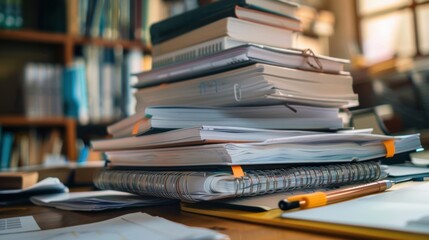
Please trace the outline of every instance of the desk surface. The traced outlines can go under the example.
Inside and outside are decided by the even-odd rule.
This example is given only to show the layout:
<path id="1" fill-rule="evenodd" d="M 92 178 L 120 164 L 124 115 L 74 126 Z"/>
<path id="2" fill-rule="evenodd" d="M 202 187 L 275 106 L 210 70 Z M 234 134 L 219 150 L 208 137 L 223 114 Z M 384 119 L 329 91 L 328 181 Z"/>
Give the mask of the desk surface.
<path id="1" fill-rule="evenodd" d="M 129 213 L 141 211 L 156 216 L 160 216 L 170 220 L 190 226 L 195 226 L 209 228 L 229 235 L 231 239 L 268 239 L 272 240 L 283 239 L 341 239 L 333 236 L 323 235 L 316 233 L 301 232 L 287 229 L 261 225 L 236 221 L 213 217 L 183 212 L 180 211 L 179 204 L 175 204 L 164 206 L 139 208 L 135 208 L 123 210 L 114 210 L 98 212 L 74 212 L 45 207 L 36 206 L 29 204 L 24 205 L 19 205 L 0 208 L 0 218 L 32 215 L 42 230 L 71 226 L 90 223 L 105 220 Z"/>

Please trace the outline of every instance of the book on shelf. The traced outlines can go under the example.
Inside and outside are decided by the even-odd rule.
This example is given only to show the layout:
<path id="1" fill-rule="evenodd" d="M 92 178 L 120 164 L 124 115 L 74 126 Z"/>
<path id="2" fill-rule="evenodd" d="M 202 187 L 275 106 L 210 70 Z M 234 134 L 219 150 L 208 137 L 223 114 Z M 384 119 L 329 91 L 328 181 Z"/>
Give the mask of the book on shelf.
<path id="1" fill-rule="evenodd" d="M 246 41 L 273 47 L 284 48 L 288 48 L 292 47 L 293 31 L 286 29 L 279 28 L 234 18 L 228 17 L 209 24 L 207 25 L 171 39 L 162 43 L 153 46 L 152 50 L 152 54 L 156 56 L 177 50 L 220 37 L 227 36 L 240 41 Z"/>
<path id="2" fill-rule="evenodd" d="M 107 131 L 115 137 L 123 137 L 142 134 L 150 132 L 165 131 L 173 129 L 194 127 L 203 125 L 224 126 L 237 127 L 260 128 L 260 125 L 267 129 L 301 129 L 314 130 L 323 129 L 327 130 L 332 129 L 339 129 L 343 127 L 342 121 L 338 114 L 338 108 L 323 108 L 295 105 L 288 106 L 280 105 L 274 105 L 270 106 L 248 107 L 205 107 L 177 107 L 173 106 L 157 107 L 149 107 L 144 111 L 138 113 L 132 117 L 109 126 Z"/>
<path id="3" fill-rule="evenodd" d="M 316 163 L 348 162 L 361 161 L 382 158 L 390 154 L 390 149 L 394 148 L 394 154 L 414 151 L 422 146 L 418 134 L 392 137 L 383 135 L 369 134 L 343 133 L 323 133 L 319 134 L 269 139 L 263 142 L 251 143 L 236 143 L 210 144 L 181 147 L 174 147 L 158 149 L 143 149 L 119 151 L 107 151 L 106 154 L 111 166 L 157 167 L 188 166 L 237 165 L 291 164 Z"/>
<path id="4" fill-rule="evenodd" d="M 281 49 L 252 44 L 249 45 L 241 46 L 229 49 L 207 56 L 202 57 L 192 60 L 135 74 L 138 78 L 138 83 L 133 87 L 140 88 L 193 78 L 205 76 L 250 65 L 257 63 L 261 63 L 283 67 L 304 70 L 300 72 L 308 71 L 346 75 L 350 74 L 344 71 L 344 65 L 349 62 L 348 60 L 335 58 L 319 55 L 314 55 L 309 53 L 305 50 L 289 49 Z"/>
<path id="5" fill-rule="evenodd" d="M 180 171 L 168 170 L 126 170 L 104 169 L 94 179 L 95 186 L 101 189 L 105 189 L 132 192 L 137 194 L 179 199 L 190 202 L 259 195 L 277 192 L 285 192 L 300 189 L 308 189 L 346 185 L 355 183 L 373 181 L 387 176 L 376 160 L 356 163 L 342 163 L 325 165 L 301 166 L 279 166 L 267 169 L 247 169 L 245 177 L 239 178 L 235 177 L 230 171 L 224 170 L 211 171 L 207 170 Z"/>
<path id="6" fill-rule="evenodd" d="M 196 145 L 214 143 L 241 142 L 260 142 L 268 139 L 306 135 L 321 134 L 317 131 L 283 130 L 276 130 L 256 128 L 233 127 L 211 126 L 202 126 L 198 127 L 184 128 L 153 134 L 138 136 L 98 140 L 91 141 L 92 148 L 96 151 L 123 150 L 167 147 Z M 353 132 L 356 130 L 338 130 L 341 132 Z M 365 129 L 366 133 L 371 133 L 371 129 Z"/>
<path id="7" fill-rule="evenodd" d="M 260 12 L 265 12 L 270 14 L 292 19 L 297 20 L 295 17 L 295 10 L 297 9 L 298 5 L 294 3 L 286 1 L 268 0 L 270 1 L 258 0 L 222 0 L 198 8 L 163 20 L 153 24 L 150 28 L 151 40 L 152 44 L 155 45 L 204 26 L 223 18 L 228 17 L 240 17 L 236 11 L 236 6 L 244 8 L 256 10 Z"/>

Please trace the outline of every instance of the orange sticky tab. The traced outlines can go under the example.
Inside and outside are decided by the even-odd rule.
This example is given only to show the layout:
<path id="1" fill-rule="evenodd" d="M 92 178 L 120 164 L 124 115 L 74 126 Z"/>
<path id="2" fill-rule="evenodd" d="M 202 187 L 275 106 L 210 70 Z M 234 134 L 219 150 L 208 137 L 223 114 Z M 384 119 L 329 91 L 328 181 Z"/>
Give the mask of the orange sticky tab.
<path id="1" fill-rule="evenodd" d="M 137 135 L 139 132 L 140 125 L 144 123 L 147 119 L 145 119 L 147 118 L 143 119 L 135 123 L 132 130 L 132 135 Z"/>
<path id="2" fill-rule="evenodd" d="M 314 193 L 299 195 L 288 197 L 287 200 L 291 202 L 298 201 L 302 201 L 306 203 L 300 205 L 300 208 L 306 209 L 304 208 L 310 208 L 314 207 L 323 206 L 327 204 L 327 197 L 325 193 L 323 192 L 314 192 Z"/>
<path id="3" fill-rule="evenodd" d="M 388 158 L 393 157 L 395 154 L 395 150 L 394 139 L 389 139 L 391 140 L 387 140 L 383 142 L 384 145 L 386 149 L 386 156 L 384 157 Z"/>
<path id="4" fill-rule="evenodd" d="M 245 175 L 243 170 L 241 166 L 231 166 L 234 177 L 239 178 L 239 177 L 243 177 Z"/>

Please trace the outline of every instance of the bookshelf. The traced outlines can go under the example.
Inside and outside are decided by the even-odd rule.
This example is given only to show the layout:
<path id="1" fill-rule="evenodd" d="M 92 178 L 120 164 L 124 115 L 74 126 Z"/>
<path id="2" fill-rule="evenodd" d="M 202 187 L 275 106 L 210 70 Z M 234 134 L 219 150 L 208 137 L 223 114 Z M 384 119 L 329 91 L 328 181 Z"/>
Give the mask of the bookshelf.
<path id="1" fill-rule="evenodd" d="M 61 152 L 71 161 L 78 159 L 82 142 L 87 146 L 89 140 L 106 137 L 105 126 L 128 114 L 125 105 L 115 105 L 113 117 L 107 118 L 103 115 L 95 120 L 91 118 L 86 122 L 82 122 L 80 117 L 63 117 L 58 114 L 50 114 L 33 117 L 27 111 L 28 102 L 26 93 L 31 92 L 35 88 L 25 89 L 25 76 L 29 64 L 45 67 L 42 71 L 46 72 L 58 67 L 63 71 L 56 80 L 60 81 L 65 86 L 65 72 L 74 67 L 77 61 L 86 65 L 89 58 L 89 50 L 96 49 L 95 56 L 99 57 L 95 64 L 99 64 L 100 76 L 98 86 L 111 84 L 113 90 L 117 81 L 121 84 L 121 91 L 123 86 L 130 86 L 124 79 L 132 71 L 136 71 L 136 67 L 128 69 L 126 65 L 127 57 L 133 53 L 141 53 L 141 64 L 136 64 L 143 67 L 143 56 L 151 56 L 151 47 L 143 39 L 143 21 L 137 23 L 136 13 L 139 17 L 153 15 L 151 22 L 156 21 L 158 11 L 147 11 L 163 3 L 163 0 L 154 0 L 146 1 L 149 5 L 142 5 L 143 0 L 130 0 L 124 1 L 118 6 L 119 2 L 97 1 L 63 0 L 54 1 L 44 0 L 22 1 L 20 14 L 22 14 L 23 24 L 2 29 L 6 26 L 0 24 L 0 63 L 3 67 L 0 71 L 0 129 L 10 132 L 18 138 L 25 134 L 27 139 L 30 131 L 41 133 L 43 138 L 48 137 L 53 131 L 60 132 L 63 143 Z M 103 30 L 99 30 L 99 35 L 94 35 L 92 21 L 107 21 L 102 19 L 110 19 L 103 24 L 112 30 L 117 31 L 115 35 L 104 35 Z M 113 76 L 105 80 L 101 74 L 106 62 L 110 65 L 108 71 Z M 131 93 L 120 92 L 113 101 L 117 104 L 124 99 L 121 97 Z M 64 103 L 62 109 L 65 116 L 71 116 L 67 110 Z M 90 11 L 91 6 L 93 11 L 102 11 L 92 18 Z M 122 11 L 120 16 L 126 16 L 125 25 L 123 17 L 118 19 L 117 11 Z M 88 10 L 82 10 L 79 4 L 88 5 Z M 87 77 L 86 81 L 89 85 L 95 81 Z M 99 94 L 101 99 L 106 92 L 104 88 Z M 130 14 L 123 14 L 123 5 Z M 43 108 L 47 103 L 43 102 L 38 106 Z M 119 66 L 121 75 L 115 74 Z M 14 145 L 21 144 L 14 138 Z M 41 84 L 49 85 L 53 80 Z M 88 95 L 86 101 L 92 101 Z M 116 61 L 125 63 L 117 65 Z M 37 102 L 37 98 L 29 101 Z M 71 89 L 69 84 L 65 89 Z M 88 89 L 83 91 L 88 92 L 93 90 Z M 113 26 L 109 24 L 117 21 Z M 116 59 L 119 51 L 120 57 Z"/>
<path id="2" fill-rule="evenodd" d="M 48 128 L 57 127 L 63 130 L 63 134 L 64 144 L 65 150 L 65 154 L 67 158 L 73 160 L 77 158 L 76 139 L 76 120 L 69 118 L 29 118 L 21 116 L 0 116 L 0 125 L 4 128 Z"/>
<path id="3" fill-rule="evenodd" d="M 90 45 L 94 45 L 108 48 L 121 47 L 124 49 L 140 49 L 143 53 L 147 54 L 151 54 L 151 47 L 137 40 L 126 40 L 122 39 L 118 40 L 111 40 L 100 38 L 92 38 L 75 36 L 68 34 L 47 32 L 34 30 L 0 30 L 0 39 L 3 40 L 17 41 L 37 43 L 52 44 L 61 45 L 63 48 L 63 62 L 65 65 L 69 65 L 73 62 L 74 56 L 74 48 L 77 46 Z"/>

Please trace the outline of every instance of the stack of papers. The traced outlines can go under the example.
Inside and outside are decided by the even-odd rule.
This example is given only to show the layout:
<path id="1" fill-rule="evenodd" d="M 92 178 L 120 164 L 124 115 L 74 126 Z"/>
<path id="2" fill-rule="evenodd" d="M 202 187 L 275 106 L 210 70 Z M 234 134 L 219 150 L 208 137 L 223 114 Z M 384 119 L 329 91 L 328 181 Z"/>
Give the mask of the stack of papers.
<path id="1" fill-rule="evenodd" d="M 131 239 L 173 240 L 178 239 L 202 239 L 206 240 L 213 239 L 229 239 L 229 237 L 220 233 L 207 229 L 186 226 L 178 223 L 175 223 L 160 217 L 154 217 L 144 213 L 132 213 L 108 220 L 96 223 L 81 225 L 70 227 L 48 230 L 33 232 L 13 234 L 6 235 L 7 239 L 12 240 L 16 240 L 29 239 L 34 240 L 57 239 L 72 239 L 76 240 L 83 239 L 99 240 L 112 239 L 118 240 Z"/>
<path id="2" fill-rule="evenodd" d="M 67 187 L 57 178 L 47 178 L 30 187 L 22 189 L 4 190 L 0 191 L 0 205 L 14 204 L 28 201 L 31 196 L 47 194 L 58 193 L 64 193 L 69 191 Z"/>
<path id="3" fill-rule="evenodd" d="M 54 207 L 59 209 L 77 211 L 97 211 L 130 207 L 141 207 L 167 204 L 176 202 L 175 200 L 145 196 L 140 196 L 129 193 L 114 191 L 94 191 L 90 192 L 83 192 L 65 193 L 35 196 L 30 199 L 32 203 L 43 206 Z"/>

